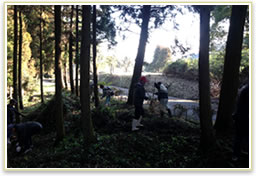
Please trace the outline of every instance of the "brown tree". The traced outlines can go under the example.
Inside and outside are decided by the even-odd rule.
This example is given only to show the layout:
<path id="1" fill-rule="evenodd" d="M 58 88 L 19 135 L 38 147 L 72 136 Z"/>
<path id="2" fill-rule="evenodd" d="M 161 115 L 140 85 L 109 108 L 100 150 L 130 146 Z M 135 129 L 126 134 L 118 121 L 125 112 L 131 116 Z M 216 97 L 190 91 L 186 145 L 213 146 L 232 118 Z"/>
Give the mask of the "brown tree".
<path id="1" fill-rule="evenodd" d="M 210 89 L 209 67 L 209 33 L 210 15 L 210 11 L 212 7 L 213 6 L 207 6 L 203 5 L 205 6 L 199 6 L 198 9 L 200 12 L 200 38 L 199 59 L 199 99 L 200 117 L 201 137 L 201 141 L 200 139 L 202 149 L 205 150 L 205 151 L 214 146 L 215 142 L 215 139 L 213 131 L 212 118 L 211 110 Z"/>
<path id="2" fill-rule="evenodd" d="M 73 23 L 73 15 L 74 7 L 72 4 L 72 8 L 70 18 L 70 27 L 69 42 L 69 74 L 70 82 L 71 92 L 73 95 L 74 91 L 74 87 L 73 72 L 73 33 L 72 35 L 73 27 L 72 29 Z"/>
<path id="3" fill-rule="evenodd" d="M 143 16 L 142 19 L 144 21 L 142 21 L 140 37 L 139 45 L 137 55 L 135 60 L 135 64 L 133 74 L 131 83 L 129 89 L 128 101 L 127 103 L 131 105 L 133 104 L 133 100 L 134 88 L 135 85 L 138 81 L 141 75 L 143 65 L 147 39 L 148 37 L 148 27 L 150 16 L 150 12 L 151 6 L 149 5 L 144 5 L 142 11 Z"/>
<path id="4" fill-rule="evenodd" d="M 79 78 L 78 79 L 79 74 L 78 72 L 79 66 L 79 25 L 78 27 L 79 21 L 79 11 L 78 7 L 79 7 L 77 4 L 76 9 L 76 60 L 75 58 L 76 62 L 76 70 L 75 68 L 76 72 L 75 70 L 76 74 L 75 72 L 76 76 L 76 81 L 75 79 L 76 85 L 76 96 L 78 96 L 79 90 L 79 80 L 78 82 Z"/>
<path id="5" fill-rule="evenodd" d="M 42 15 L 43 11 L 41 5 L 40 7 L 40 15 L 39 30 L 39 40 L 40 54 L 39 58 L 40 56 L 40 85 L 41 99 L 41 103 L 44 103 L 44 99 L 43 84 L 43 59 L 42 52 L 43 34 L 42 19 Z"/>
<path id="6" fill-rule="evenodd" d="M 93 89 L 94 87 L 94 95 L 95 107 L 98 107 L 99 103 L 98 90 L 98 81 L 97 72 L 96 61 L 97 53 L 96 49 L 97 45 L 96 36 L 96 5 L 93 5 L 93 76 L 94 84 Z"/>
<path id="7" fill-rule="evenodd" d="M 62 140 L 65 134 L 63 115 L 63 110 L 62 91 L 61 72 L 61 64 L 60 60 L 61 56 L 61 45 L 60 47 L 61 41 L 61 6 L 57 5 L 54 6 L 55 22 L 55 113 L 56 123 L 57 135 L 57 139 L 56 141 Z"/>
<path id="8" fill-rule="evenodd" d="M 17 44 L 18 34 L 18 30 L 17 13 L 17 7 L 18 6 L 14 5 L 14 36 L 13 53 L 13 98 L 17 100 L 18 96 L 17 91 Z M 18 108 L 17 105 L 16 108 Z"/>
<path id="9" fill-rule="evenodd" d="M 82 124 L 82 130 L 84 137 L 84 142 L 86 145 L 92 143 L 95 139 L 94 131 L 92 123 L 91 115 L 90 102 L 90 90 L 89 86 L 90 70 L 90 48 L 91 44 L 90 41 L 90 37 L 91 11 L 91 6 L 87 5 L 83 5 L 82 8 L 82 33 L 81 50 L 80 65 L 81 69 L 80 74 L 81 75 L 80 82 L 80 87 L 81 85 L 80 92 L 81 112 L 82 112 L 81 116 Z"/>
<path id="10" fill-rule="evenodd" d="M 67 72 L 67 61 L 66 52 L 68 47 L 68 43 L 65 43 L 64 50 L 65 51 L 64 58 L 62 61 L 63 63 L 63 69 L 62 80 L 62 84 L 63 86 L 67 91 L 68 87 Z"/>
<path id="11" fill-rule="evenodd" d="M 19 51 L 18 68 L 18 86 L 19 102 L 19 108 L 21 109 L 25 108 L 23 106 L 22 89 L 22 42 L 23 44 L 22 30 L 23 26 L 22 25 L 22 14 L 21 9 L 22 11 L 22 6 L 20 6 L 19 11 Z"/>
<path id="12" fill-rule="evenodd" d="M 232 5 L 232 11 L 228 36 L 226 48 L 223 77 L 220 95 L 217 117 L 215 125 L 216 131 L 219 135 L 225 134 L 231 130 L 233 125 L 232 117 L 232 113 L 234 110 L 237 92 L 238 91 L 239 75 L 239 70 L 241 58 L 241 54 L 243 38 L 243 34 L 246 15 L 247 7 L 246 5 Z"/>

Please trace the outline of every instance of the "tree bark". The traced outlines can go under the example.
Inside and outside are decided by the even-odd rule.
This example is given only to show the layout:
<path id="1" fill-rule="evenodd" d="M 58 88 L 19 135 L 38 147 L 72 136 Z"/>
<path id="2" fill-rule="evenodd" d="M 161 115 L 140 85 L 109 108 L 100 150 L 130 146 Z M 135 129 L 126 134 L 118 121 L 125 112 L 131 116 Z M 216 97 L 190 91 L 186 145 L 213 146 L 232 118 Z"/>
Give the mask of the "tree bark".
<path id="1" fill-rule="evenodd" d="M 93 85 L 94 91 L 94 95 L 95 107 L 98 107 L 99 105 L 98 89 L 98 85 L 97 68 L 96 63 L 97 53 L 96 48 L 97 44 L 96 37 L 96 5 L 93 5 L 93 73 L 94 87 Z"/>
<path id="2" fill-rule="evenodd" d="M 81 52 L 80 65 L 81 69 L 80 74 L 81 75 L 80 82 L 80 97 L 82 116 L 81 114 L 82 125 L 82 129 L 84 137 L 84 144 L 87 145 L 91 144 L 95 139 L 94 131 L 92 123 L 90 105 L 90 96 L 89 92 L 90 90 L 89 86 L 90 70 L 90 38 L 91 10 L 91 6 L 87 5 L 83 5 L 82 8 L 82 33 Z"/>
<path id="3" fill-rule="evenodd" d="M 76 7 L 76 96 L 78 96 L 79 92 L 79 80 L 78 82 L 79 78 L 78 80 L 79 72 L 78 74 L 79 64 L 79 30 L 78 25 L 79 19 L 79 15 L 78 4 Z"/>
<path id="4" fill-rule="evenodd" d="M 71 93 L 74 94 L 74 86 L 73 71 L 73 36 L 72 31 L 73 19 L 73 15 L 74 7 L 72 4 L 72 7 L 70 19 L 71 19 L 70 22 L 70 28 L 69 43 L 69 75 L 70 81 Z"/>
<path id="5" fill-rule="evenodd" d="M 17 11 L 17 7 L 18 6 L 14 5 L 14 43 L 13 48 L 14 46 L 13 51 L 13 99 L 17 100 L 18 96 L 17 91 L 17 46 L 18 32 Z M 18 109 L 18 106 L 16 106 L 16 109 Z"/>
<path id="6" fill-rule="evenodd" d="M 143 15 L 141 31 L 140 35 L 140 39 L 139 43 L 138 52 L 135 60 L 135 64 L 134 68 L 133 75 L 131 83 L 129 90 L 128 100 L 127 104 L 128 104 L 132 105 L 134 97 L 133 98 L 134 91 L 134 87 L 137 82 L 138 82 L 141 75 L 144 59 L 145 52 L 147 39 L 148 37 L 148 25 L 150 17 L 150 12 L 151 6 L 149 5 L 144 5 L 142 11 Z"/>
<path id="7" fill-rule="evenodd" d="M 212 118 L 211 110 L 210 89 L 209 67 L 209 35 L 210 13 L 210 6 L 200 6 L 200 38 L 199 59 L 199 94 L 200 116 L 201 138 L 201 146 L 204 151 L 205 151 L 214 146 L 215 142 L 215 138 L 213 133 Z"/>
<path id="8" fill-rule="evenodd" d="M 20 26 L 19 33 L 19 52 L 18 69 L 18 86 L 19 102 L 19 108 L 21 109 L 25 108 L 23 106 L 22 89 L 22 42 L 23 44 L 22 30 L 23 26 L 22 25 L 22 17 L 21 8 L 19 8 L 19 28 Z"/>
<path id="9" fill-rule="evenodd" d="M 57 5 L 54 6 L 55 20 L 55 90 L 55 113 L 56 121 L 57 137 L 57 141 L 62 140 L 65 134 L 64 126 L 63 113 L 63 109 L 62 92 L 61 73 L 61 64 L 60 60 L 61 54 L 61 45 L 60 47 L 61 41 L 61 6 Z"/>
<path id="10" fill-rule="evenodd" d="M 232 113 L 234 110 L 238 89 L 239 79 L 239 70 L 241 58 L 241 54 L 243 38 L 244 27 L 247 8 L 247 5 L 232 5 L 232 11 L 228 36 L 226 48 L 226 51 L 224 65 L 224 69 L 221 89 L 218 108 L 217 117 L 215 125 L 216 131 L 218 135 L 221 135 L 229 133 L 233 126 Z"/>
<path id="11" fill-rule="evenodd" d="M 39 30 L 40 34 L 39 32 L 40 44 L 40 85 L 41 99 L 41 103 L 44 103 L 44 99 L 43 84 L 43 65 L 42 46 L 43 38 L 42 34 L 43 36 L 42 25 L 42 7 L 40 7 L 40 28 L 39 26 L 40 32 Z"/>

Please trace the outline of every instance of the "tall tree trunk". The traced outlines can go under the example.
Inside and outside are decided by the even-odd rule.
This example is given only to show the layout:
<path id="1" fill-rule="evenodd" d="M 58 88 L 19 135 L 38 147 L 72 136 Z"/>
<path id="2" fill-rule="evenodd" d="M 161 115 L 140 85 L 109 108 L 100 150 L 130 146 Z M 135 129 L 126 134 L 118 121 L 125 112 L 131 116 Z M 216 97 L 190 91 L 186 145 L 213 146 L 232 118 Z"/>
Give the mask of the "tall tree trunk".
<path id="1" fill-rule="evenodd" d="M 40 83 L 41 99 L 41 103 L 44 103 L 44 99 L 43 86 L 43 65 L 42 61 L 43 63 L 42 48 L 43 37 L 42 34 L 43 36 L 42 25 L 42 7 L 40 7 L 40 28 L 39 26 L 40 32 L 39 30 L 40 34 L 39 32 L 40 44 Z"/>
<path id="2" fill-rule="evenodd" d="M 79 15 L 78 4 L 76 7 L 76 96 L 78 96 L 79 92 L 79 86 L 78 77 L 79 73 L 78 75 L 79 63 L 79 30 L 78 25 L 79 19 Z"/>
<path id="3" fill-rule="evenodd" d="M 23 41 L 22 32 L 22 17 L 21 8 L 19 8 L 19 28 L 20 26 L 19 33 L 19 55 L 18 66 L 19 64 L 18 69 L 18 86 L 19 102 L 19 108 L 22 109 L 23 109 L 23 105 L 22 90 L 22 45 Z"/>
<path id="4" fill-rule="evenodd" d="M 96 39 L 96 5 L 93 5 L 93 70 L 94 86 L 94 95 L 95 107 L 98 107 L 99 105 L 98 89 L 98 85 L 97 70 L 96 61 L 97 53 L 96 48 L 97 44 Z"/>
<path id="5" fill-rule="evenodd" d="M 64 126 L 63 113 L 63 109 L 62 92 L 61 73 L 61 64 L 60 60 L 61 56 L 61 45 L 60 47 L 61 41 L 61 6 L 57 5 L 54 6 L 55 20 L 55 90 L 55 113 L 56 121 L 57 137 L 57 141 L 62 140 L 65 134 Z"/>
<path id="6" fill-rule="evenodd" d="M 223 77 L 220 95 L 218 110 L 215 126 L 217 134 L 220 135 L 228 133 L 232 128 L 233 124 L 232 117 L 232 113 L 234 109 L 236 97 L 238 89 L 239 79 L 239 70 L 241 58 L 241 54 L 243 38 L 244 25 L 246 16 L 247 6 L 245 5 L 232 5 L 232 11 L 228 36 L 226 48 Z"/>
<path id="7" fill-rule="evenodd" d="M 90 144 L 95 140 L 94 131 L 92 123 L 90 105 L 89 83 L 90 73 L 90 36 L 91 10 L 91 6 L 87 5 L 83 5 L 82 8 L 82 35 L 81 50 L 80 65 L 81 69 L 80 74 L 81 75 L 80 82 L 80 97 L 82 116 L 81 114 L 82 125 L 82 129 L 84 137 L 84 142 L 86 145 Z"/>
<path id="8" fill-rule="evenodd" d="M 67 79 L 68 81 L 67 76 L 67 57 L 64 56 L 64 61 L 63 68 L 64 66 L 63 71 L 62 84 L 63 84 L 65 89 L 68 89 L 68 83 Z M 67 42 L 65 45 L 65 53 L 67 50 Z"/>
<path id="9" fill-rule="evenodd" d="M 70 28 L 69 43 L 69 75 L 70 81 L 71 93 L 74 94 L 74 86 L 73 71 L 73 37 L 72 30 L 73 20 L 73 16 L 74 6 L 72 5 L 71 15 L 70 17 L 71 19 L 70 24 Z"/>
<path id="10" fill-rule="evenodd" d="M 215 138 L 213 132 L 212 120 L 210 96 L 210 89 L 209 68 L 209 34 L 210 12 L 210 6 L 200 6 L 200 39 L 199 60 L 199 94 L 200 116 L 201 138 L 201 145 L 202 149 L 206 151 L 210 148 L 214 146 L 215 142 Z"/>
<path id="11" fill-rule="evenodd" d="M 64 66 L 63 71 L 62 81 L 62 85 L 65 85 L 63 87 L 66 89 L 68 89 L 67 75 L 67 65 L 66 61 L 64 61 L 64 65 L 62 66 Z"/>
<path id="12" fill-rule="evenodd" d="M 17 46 L 18 32 L 17 11 L 17 7 L 18 6 L 14 5 L 14 43 L 13 47 L 14 45 L 13 52 L 13 97 L 16 101 L 18 97 L 17 92 Z M 18 109 L 18 106 L 16 106 L 16 109 Z"/>
<path id="13" fill-rule="evenodd" d="M 139 44 L 138 51 L 136 58 L 135 63 L 132 80 L 131 83 L 129 90 L 128 100 L 127 104 L 128 104 L 132 105 L 134 97 L 133 98 L 134 91 L 134 87 L 135 85 L 138 81 L 141 75 L 144 59 L 146 44 L 148 36 L 148 25 L 150 17 L 150 12 L 151 6 L 149 5 L 144 5 L 142 11 L 143 15 L 140 38 Z"/>

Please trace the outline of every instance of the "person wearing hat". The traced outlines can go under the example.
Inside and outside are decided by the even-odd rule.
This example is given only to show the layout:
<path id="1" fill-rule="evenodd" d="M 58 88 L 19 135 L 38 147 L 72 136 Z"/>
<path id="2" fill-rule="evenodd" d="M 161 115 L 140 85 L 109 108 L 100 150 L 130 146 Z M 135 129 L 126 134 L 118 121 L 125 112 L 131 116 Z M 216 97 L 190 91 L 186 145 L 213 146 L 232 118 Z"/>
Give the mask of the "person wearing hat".
<path id="1" fill-rule="evenodd" d="M 169 117 L 172 117 L 172 114 L 170 108 L 167 106 L 168 102 L 168 91 L 166 87 L 165 87 L 163 83 L 159 82 L 158 83 L 154 83 L 155 88 L 157 88 L 158 92 L 156 93 L 158 97 L 158 99 L 160 103 L 160 114 L 162 118 L 163 116 L 165 111 L 167 110 Z"/>
<path id="2" fill-rule="evenodd" d="M 148 82 L 145 76 L 142 76 L 139 80 L 139 82 L 135 85 L 134 100 L 135 112 L 135 116 L 133 120 L 132 121 L 132 131 L 135 131 L 140 129 L 136 127 L 140 127 L 144 125 L 141 124 L 142 117 L 144 116 L 143 102 L 146 98 L 147 101 L 148 97 L 146 95 L 144 86 L 146 82 Z"/>

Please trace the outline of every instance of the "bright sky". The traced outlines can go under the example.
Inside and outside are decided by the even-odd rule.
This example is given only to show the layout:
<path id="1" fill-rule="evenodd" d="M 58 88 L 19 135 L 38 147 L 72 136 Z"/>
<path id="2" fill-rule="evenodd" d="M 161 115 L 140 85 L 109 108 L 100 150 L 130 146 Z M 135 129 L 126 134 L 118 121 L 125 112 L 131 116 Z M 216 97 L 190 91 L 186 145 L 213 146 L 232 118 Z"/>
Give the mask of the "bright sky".
<path id="1" fill-rule="evenodd" d="M 191 13 L 192 12 L 187 12 L 187 14 L 181 15 L 180 14 L 176 16 L 176 20 L 180 25 L 180 30 L 173 30 L 172 26 L 172 22 L 167 21 L 162 27 L 158 29 L 154 29 L 150 34 L 146 48 L 146 51 L 144 61 L 148 62 L 150 63 L 153 59 L 155 48 L 159 45 L 166 47 L 170 47 L 173 43 L 175 37 L 181 42 L 179 43 L 188 44 L 192 49 L 188 52 L 198 54 L 199 46 L 199 15 Z M 122 59 L 126 56 L 134 61 L 137 54 L 138 45 L 139 41 L 140 28 L 135 25 L 131 27 L 131 30 L 137 32 L 135 33 L 127 32 L 125 41 L 120 38 L 122 37 L 117 37 L 118 45 L 111 51 L 108 50 L 108 55 L 114 55 L 118 58 Z M 177 59 L 182 56 L 173 56 L 171 57 Z"/>

